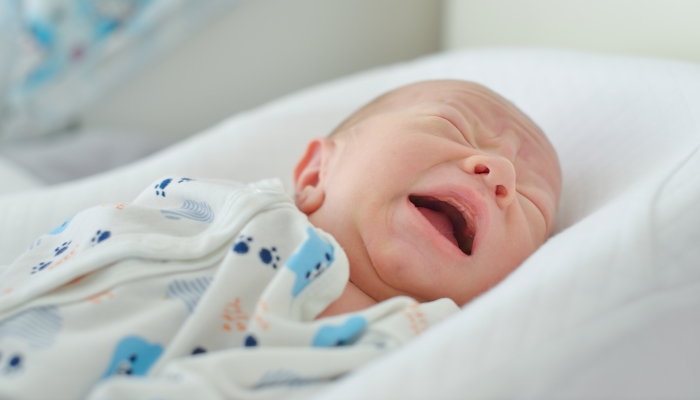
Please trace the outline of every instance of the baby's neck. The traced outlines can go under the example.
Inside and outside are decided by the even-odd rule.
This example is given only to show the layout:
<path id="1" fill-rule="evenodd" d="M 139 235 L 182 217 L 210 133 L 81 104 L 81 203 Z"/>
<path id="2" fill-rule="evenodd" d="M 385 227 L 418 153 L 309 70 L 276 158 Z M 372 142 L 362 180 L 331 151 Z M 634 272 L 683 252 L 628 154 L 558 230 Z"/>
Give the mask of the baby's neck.
<path id="1" fill-rule="evenodd" d="M 319 318 L 337 315 L 346 313 L 359 311 L 377 304 L 375 300 L 370 297 L 351 282 L 349 281 L 340 297 L 332 303 L 315 318 Z"/>

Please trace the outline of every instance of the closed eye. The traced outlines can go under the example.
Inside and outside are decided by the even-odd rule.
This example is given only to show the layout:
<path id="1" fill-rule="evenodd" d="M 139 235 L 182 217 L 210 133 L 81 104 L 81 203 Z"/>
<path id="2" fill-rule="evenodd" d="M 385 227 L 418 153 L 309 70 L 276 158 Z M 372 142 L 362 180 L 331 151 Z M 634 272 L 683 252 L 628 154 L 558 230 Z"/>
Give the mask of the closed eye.
<path id="1" fill-rule="evenodd" d="M 449 129 L 446 130 L 449 131 L 451 137 L 457 138 L 457 142 L 461 144 L 465 144 L 471 147 L 474 147 L 469 141 L 462 131 L 449 119 L 443 116 L 435 115 L 435 117 L 447 122 L 449 125 Z"/>
<path id="2" fill-rule="evenodd" d="M 525 199 L 537 212 L 537 213 L 541 218 L 544 230 L 543 235 L 543 241 L 547 239 L 548 221 L 548 215 L 545 211 L 543 206 L 540 205 L 540 202 L 536 201 L 533 198 L 537 196 L 532 194 L 526 195 L 521 190 L 516 190 L 516 194 L 521 196 L 521 198 Z M 550 217 L 553 218 L 553 216 Z"/>

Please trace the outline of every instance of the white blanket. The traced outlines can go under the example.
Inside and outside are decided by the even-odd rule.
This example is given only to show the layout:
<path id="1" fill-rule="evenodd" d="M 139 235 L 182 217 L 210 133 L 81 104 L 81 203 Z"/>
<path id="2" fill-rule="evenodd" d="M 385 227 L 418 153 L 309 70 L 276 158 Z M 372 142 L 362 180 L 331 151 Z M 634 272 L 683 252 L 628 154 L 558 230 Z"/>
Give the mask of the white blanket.
<path id="1" fill-rule="evenodd" d="M 278 181 L 264 181 L 246 186 L 224 182 L 209 182 L 169 176 L 148 187 L 133 203 L 107 204 L 85 210 L 36 240 L 27 251 L 0 276 L 0 355 L 8 364 L 0 372 L 0 398 L 25 399 L 70 399 L 87 397 L 91 399 L 182 399 L 269 398 L 310 393 L 347 372 L 406 343 L 460 308 L 449 299 L 420 304 L 408 297 L 396 297 L 355 313 L 316 319 L 319 313 L 341 295 L 349 279 L 349 265 L 344 251 L 330 235 L 313 227 L 295 206 Z"/>
<path id="2" fill-rule="evenodd" d="M 85 207 L 106 202 L 128 201 L 137 194 L 136 189 L 167 173 L 252 181 L 277 175 L 291 189 L 291 169 L 310 137 L 325 135 L 357 107 L 389 89 L 418 80 L 444 78 L 473 80 L 494 89 L 526 112 L 546 132 L 560 157 L 563 173 L 563 190 L 554 236 L 506 280 L 466 306 L 458 315 L 393 353 L 370 364 L 332 386 L 320 398 L 579 398 L 700 397 L 697 375 L 700 370 L 700 303 L 694 299 L 700 262 L 700 218 L 697 207 L 700 188 L 695 150 L 700 143 L 700 66 L 676 61 L 608 56 L 548 50 L 480 50 L 444 54 L 368 72 L 316 87 L 227 120 L 210 130 L 139 163 L 105 174 L 70 184 L 0 198 L 0 265 L 9 263 L 37 237 Z"/>

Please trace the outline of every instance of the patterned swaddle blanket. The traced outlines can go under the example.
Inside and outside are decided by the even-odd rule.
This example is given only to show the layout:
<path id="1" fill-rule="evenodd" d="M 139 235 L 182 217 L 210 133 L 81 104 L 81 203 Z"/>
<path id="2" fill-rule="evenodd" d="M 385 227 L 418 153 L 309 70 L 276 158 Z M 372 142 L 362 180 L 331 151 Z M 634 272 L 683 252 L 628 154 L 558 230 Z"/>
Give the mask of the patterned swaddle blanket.
<path id="1" fill-rule="evenodd" d="M 315 320 L 316 316 L 341 294 L 350 277 L 346 254 L 332 236 L 312 226 L 304 214 L 298 211 L 278 181 L 264 181 L 248 185 L 167 177 L 147 188 L 132 204 L 106 204 L 83 211 L 35 241 L 23 255 L 0 275 L 0 398 L 90 398 L 171 399 L 270 398 L 316 391 L 332 380 L 374 358 L 396 348 L 459 309 L 448 299 L 420 304 L 407 297 L 394 298 L 362 311 Z"/>

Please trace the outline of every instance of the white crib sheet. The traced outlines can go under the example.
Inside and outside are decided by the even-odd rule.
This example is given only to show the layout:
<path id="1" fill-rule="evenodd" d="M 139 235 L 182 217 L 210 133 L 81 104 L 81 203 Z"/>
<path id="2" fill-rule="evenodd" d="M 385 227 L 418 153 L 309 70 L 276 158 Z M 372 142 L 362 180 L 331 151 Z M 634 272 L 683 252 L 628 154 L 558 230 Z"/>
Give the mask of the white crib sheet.
<path id="1" fill-rule="evenodd" d="M 137 163 L 73 183 L 0 197 L 0 266 L 14 259 L 33 239 L 85 207 L 101 203 L 131 200 L 145 184 L 167 173 L 248 181 L 277 176 L 291 189 L 291 170 L 309 138 L 326 134 L 355 108 L 388 89 L 418 80 L 444 78 L 468 79 L 485 84 L 508 98 L 533 118 L 550 137 L 561 159 L 564 182 L 555 235 L 506 280 L 465 307 L 461 313 L 395 353 L 365 367 L 321 393 L 319 398 L 537 398 L 689 395 L 699 398 L 700 346 L 682 336 L 699 337 L 700 325 L 685 317 L 700 318 L 700 224 L 700 95 L 700 65 L 672 61 L 604 56 L 548 50 L 483 50 L 443 54 L 408 63 L 371 71 L 312 88 L 232 118 L 196 136 Z M 638 358 L 644 351 L 668 356 Z"/>

